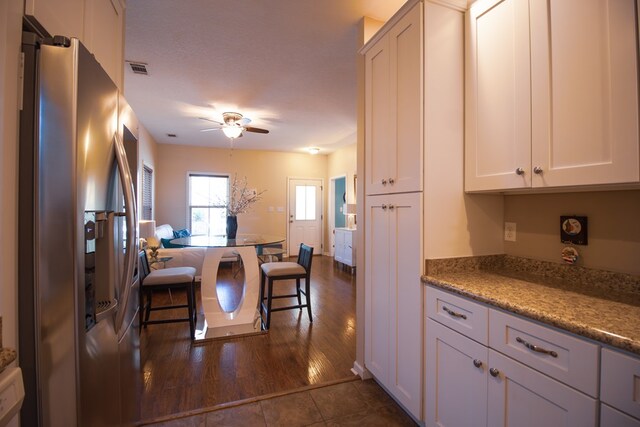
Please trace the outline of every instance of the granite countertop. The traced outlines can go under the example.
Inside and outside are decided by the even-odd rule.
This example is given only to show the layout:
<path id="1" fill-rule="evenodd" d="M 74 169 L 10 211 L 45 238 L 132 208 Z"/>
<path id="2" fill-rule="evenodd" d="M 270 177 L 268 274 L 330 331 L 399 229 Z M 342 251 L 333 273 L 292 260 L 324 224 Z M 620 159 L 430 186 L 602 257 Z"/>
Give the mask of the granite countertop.
<path id="1" fill-rule="evenodd" d="M 504 255 L 496 256 L 427 260 L 427 275 L 422 277 L 423 282 L 565 330 L 640 355 L 640 277 L 586 268 L 525 259 Z"/>
<path id="2" fill-rule="evenodd" d="M 2 318 L 0 315 L 0 372 L 4 371 L 4 369 L 12 363 L 16 358 L 16 351 L 12 349 L 2 347 Z"/>

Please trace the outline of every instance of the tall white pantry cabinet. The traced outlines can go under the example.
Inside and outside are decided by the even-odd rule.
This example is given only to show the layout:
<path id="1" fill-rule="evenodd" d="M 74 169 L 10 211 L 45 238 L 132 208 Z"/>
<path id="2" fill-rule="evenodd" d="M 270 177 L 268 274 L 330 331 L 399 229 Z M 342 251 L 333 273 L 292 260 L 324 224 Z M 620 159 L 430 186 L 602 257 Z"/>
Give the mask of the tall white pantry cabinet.
<path id="1" fill-rule="evenodd" d="M 424 287 L 421 283 L 425 255 L 424 223 L 426 203 L 437 203 L 437 197 L 423 190 L 430 180 L 448 179 L 424 170 L 425 159 L 429 154 L 461 145 L 462 112 L 463 40 L 463 13 L 466 2 L 409 0 L 360 51 L 365 57 L 365 220 L 365 367 L 386 390 L 417 420 L 423 419 L 423 299 Z M 451 87 L 460 88 L 460 98 L 449 92 L 450 98 L 439 98 Z M 458 140 L 450 144 L 449 129 L 456 129 Z M 462 158 L 458 158 L 459 164 L 451 170 L 461 172 Z"/>

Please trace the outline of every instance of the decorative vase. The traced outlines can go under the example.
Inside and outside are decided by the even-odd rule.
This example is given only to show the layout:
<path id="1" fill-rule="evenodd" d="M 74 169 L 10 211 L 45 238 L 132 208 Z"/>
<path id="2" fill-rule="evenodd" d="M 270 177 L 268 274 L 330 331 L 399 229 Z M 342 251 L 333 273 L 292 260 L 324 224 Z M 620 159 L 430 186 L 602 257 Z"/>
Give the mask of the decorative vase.
<path id="1" fill-rule="evenodd" d="M 226 234 L 228 239 L 235 239 L 236 237 L 238 225 L 237 220 L 237 216 L 227 216 L 226 221 Z"/>

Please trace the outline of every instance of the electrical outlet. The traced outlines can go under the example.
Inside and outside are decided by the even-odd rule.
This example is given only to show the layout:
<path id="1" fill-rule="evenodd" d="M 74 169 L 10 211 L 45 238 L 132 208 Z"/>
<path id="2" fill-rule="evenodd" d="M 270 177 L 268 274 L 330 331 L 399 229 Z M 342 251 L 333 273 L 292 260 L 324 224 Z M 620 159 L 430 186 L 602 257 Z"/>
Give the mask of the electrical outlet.
<path id="1" fill-rule="evenodd" d="M 505 222 L 504 227 L 504 240 L 507 241 L 515 242 L 516 240 L 516 223 L 510 222 Z"/>

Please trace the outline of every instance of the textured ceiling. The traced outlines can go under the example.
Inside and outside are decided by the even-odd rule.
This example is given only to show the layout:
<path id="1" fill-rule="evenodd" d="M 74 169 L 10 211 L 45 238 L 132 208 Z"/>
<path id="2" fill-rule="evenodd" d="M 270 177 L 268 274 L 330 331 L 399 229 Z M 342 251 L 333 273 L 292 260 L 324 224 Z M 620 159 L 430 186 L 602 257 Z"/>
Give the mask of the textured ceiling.
<path id="1" fill-rule="evenodd" d="M 235 148 L 286 151 L 300 151 L 312 146 L 320 147 L 323 154 L 356 141 L 356 67 L 358 23 L 364 15 L 385 22 L 406 0 L 131 0 L 127 2 L 125 60 L 148 63 L 149 76 L 134 75 L 127 65 L 125 72 L 125 95 L 141 121 L 158 143 L 166 143 L 229 148 L 230 140 L 220 131 L 200 132 L 211 125 L 197 118 L 204 116 L 220 121 L 222 112 L 236 111 L 251 119 L 251 126 L 269 129 L 269 134 L 248 133 L 234 142 Z M 175 138 L 168 137 L 167 133 L 176 134 Z"/>

